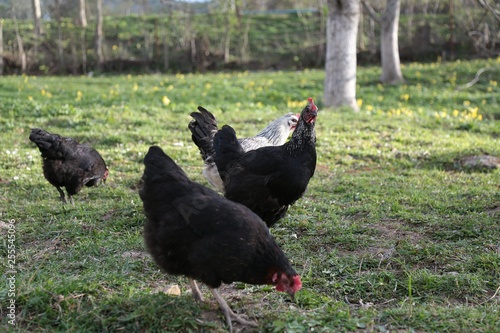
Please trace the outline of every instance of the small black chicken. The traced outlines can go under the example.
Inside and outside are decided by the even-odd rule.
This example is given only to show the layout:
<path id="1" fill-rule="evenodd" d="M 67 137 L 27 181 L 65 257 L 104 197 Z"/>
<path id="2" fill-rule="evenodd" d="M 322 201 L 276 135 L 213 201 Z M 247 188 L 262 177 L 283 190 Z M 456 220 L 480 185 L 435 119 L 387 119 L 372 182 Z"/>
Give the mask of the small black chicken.
<path id="1" fill-rule="evenodd" d="M 231 321 L 236 321 L 244 325 L 256 326 L 254 322 L 246 320 L 234 313 L 216 290 L 223 282 L 227 284 L 237 281 L 252 284 L 264 284 L 275 285 L 277 290 L 288 292 L 292 297 L 302 286 L 300 277 L 291 266 L 287 258 L 270 234 L 262 220 L 245 206 L 230 201 L 213 191 L 195 182 L 190 181 L 180 167 L 158 147 L 152 146 L 144 159 L 145 169 L 142 179 L 142 188 L 139 192 L 147 219 L 144 231 L 146 245 L 156 263 L 168 274 L 183 275 L 189 278 L 193 295 L 196 300 L 204 300 L 194 280 L 199 280 L 207 285 L 218 302 L 225 316 L 228 326 L 232 328 Z"/>
<path id="2" fill-rule="evenodd" d="M 198 112 L 192 112 L 191 115 L 194 119 L 189 123 L 188 127 L 192 133 L 192 140 L 198 147 L 205 165 L 203 170 L 203 174 L 210 183 L 214 187 L 221 192 L 224 192 L 224 186 L 214 161 L 213 156 L 215 152 L 213 146 L 213 138 L 219 129 L 214 115 L 204 108 L 199 105 Z M 295 130 L 299 115 L 289 113 L 276 119 L 254 137 L 250 137 L 238 140 L 245 152 L 268 146 L 278 146 L 285 143 L 291 131 Z"/>
<path id="3" fill-rule="evenodd" d="M 60 195 L 61 200 L 66 203 L 65 195 L 61 187 L 65 187 L 67 193 L 70 201 L 74 205 L 73 196 L 79 192 L 83 186 L 91 187 L 99 184 L 101 180 L 105 182 L 108 177 L 109 172 L 103 159 L 99 153 L 94 149 L 88 146 L 78 143 L 75 139 L 62 137 L 57 134 L 52 134 L 40 129 L 35 128 L 31 130 L 29 139 L 37 145 L 42 155 L 44 176 L 52 185 L 56 187 Z"/>
<path id="4" fill-rule="evenodd" d="M 233 129 L 226 125 L 214 135 L 214 160 L 224 183 L 225 197 L 233 201 L 241 203 L 248 207 L 263 219 L 266 223 L 270 227 L 283 217 L 291 204 L 302 197 L 315 170 L 316 164 L 316 148 L 315 123 L 318 110 L 311 97 L 309 103 L 302 111 L 296 128 L 290 140 L 282 146 L 266 147 L 247 152 L 242 148 Z"/>

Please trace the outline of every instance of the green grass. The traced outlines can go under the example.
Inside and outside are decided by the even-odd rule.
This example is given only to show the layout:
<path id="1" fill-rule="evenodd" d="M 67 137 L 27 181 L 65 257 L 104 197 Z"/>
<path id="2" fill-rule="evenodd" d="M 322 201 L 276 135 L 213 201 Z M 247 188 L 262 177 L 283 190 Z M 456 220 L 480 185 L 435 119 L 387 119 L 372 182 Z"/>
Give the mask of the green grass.
<path id="1" fill-rule="evenodd" d="M 268 286 L 254 286 L 237 283 L 222 290 L 233 309 L 259 321 L 258 332 L 291 332 L 499 332 L 500 242 L 500 171 L 465 169 L 459 161 L 466 156 L 481 154 L 500 156 L 499 94 L 500 60 L 494 59 L 480 61 L 405 65 L 406 86 L 382 86 L 376 83 L 381 71 L 377 68 L 359 68 L 357 94 L 362 112 L 326 110 L 321 106 L 323 71 L 174 75 L 79 77 L 0 77 L 0 190 L 1 236 L 7 235 L 6 223 L 14 219 L 16 228 L 16 280 L 17 332 L 134 332 L 185 331 L 223 332 L 226 328 L 216 303 L 205 288 L 208 303 L 196 304 L 191 298 L 186 278 L 164 275 L 145 252 L 142 236 L 144 217 L 136 185 L 143 172 L 142 158 L 150 145 L 157 144 L 164 148 L 194 180 L 207 184 L 201 174 L 202 162 L 187 130 L 190 114 L 200 104 L 213 111 L 221 124 L 232 124 L 240 136 L 253 135 L 274 118 L 290 111 L 299 113 L 309 95 L 316 99 L 321 110 L 317 124 L 318 167 L 307 192 L 272 231 L 305 283 L 294 303 Z M 27 138 L 31 127 L 39 127 L 91 144 L 100 151 L 111 170 L 107 185 L 85 189 L 75 197 L 75 207 L 60 204 L 57 191 L 43 177 L 39 152 Z M 470 89 L 455 90 L 472 79 L 479 68 L 491 66 Z M 182 296 L 171 296 L 156 290 L 174 284 L 180 285 Z M 9 298 L 5 282 L 0 288 L 2 303 Z M 9 327 L 5 309 L 2 305 L 2 326 Z M 4 262 L 8 243 L 4 240 L 0 245 Z"/>

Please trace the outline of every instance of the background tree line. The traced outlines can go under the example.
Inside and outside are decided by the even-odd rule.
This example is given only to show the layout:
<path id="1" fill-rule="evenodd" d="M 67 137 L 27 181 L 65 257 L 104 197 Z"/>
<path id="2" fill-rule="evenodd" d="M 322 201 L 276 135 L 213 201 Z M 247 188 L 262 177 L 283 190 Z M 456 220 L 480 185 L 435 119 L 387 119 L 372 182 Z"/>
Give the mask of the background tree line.
<path id="1" fill-rule="evenodd" d="M 180 72 L 233 69 L 287 69 L 325 66 L 326 36 L 328 8 L 326 0 L 265 0 L 255 1 L 233 0 L 217 0 L 195 3 L 167 0 L 120 1 L 114 0 L 2 0 L 0 4 L 0 71 L 5 74 L 19 73 L 42 74 L 86 74 L 92 71 L 121 72 L 140 71 Z M 490 57 L 499 55 L 500 25 L 500 4 L 486 0 L 402 0 L 400 4 L 399 33 L 399 56 L 402 61 L 418 61 L 478 57 Z M 359 64 L 380 63 L 381 47 L 380 36 L 387 0 L 366 0 L 362 2 L 357 35 L 357 56 Z"/>

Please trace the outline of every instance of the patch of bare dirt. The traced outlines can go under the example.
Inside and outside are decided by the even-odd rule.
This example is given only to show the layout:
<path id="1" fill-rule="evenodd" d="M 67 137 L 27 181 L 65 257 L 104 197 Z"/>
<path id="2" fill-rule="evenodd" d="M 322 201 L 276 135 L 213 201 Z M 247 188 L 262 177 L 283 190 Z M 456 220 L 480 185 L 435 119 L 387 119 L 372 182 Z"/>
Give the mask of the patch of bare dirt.
<path id="1" fill-rule="evenodd" d="M 422 235 L 416 232 L 403 229 L 404 222 L 397 219 L 385 219 L 376 224 L 368 225 L 367 228 L 375 230 L 380 239 L 380 246 L 368 247 L 354 251 L 360 255 L 366 255 L 380 259 L 381 262 L 392 258 L 396 251 L 396 247 L 398 243 L 404 240 L 410 243 L 417 243 L 423 239 Z"/>
<path id="2" fill-rule="evenodd" d="M 472 156 L 462 157 L 459 162 L 463 168 L 475 170 L 491 170 L 500 168 L 500 157 L 489 155 L 476 155 Z"/>
<path id="3" fill-rule="evenodd" d="M 147 252 L 135 251 L 126 251 L 128 252 L 124 252 L 122 255 L 123 258 L 142 259 L 149 258 L 149 254 Z"/>
<path id="4" fill-rule="evenodd" d="M 486 210 L 486 213 L 489 215 L 495 215 L 500 214 L 500 206 L 496 206 L 498 207 L 495 207 L 491 209 Z"/>

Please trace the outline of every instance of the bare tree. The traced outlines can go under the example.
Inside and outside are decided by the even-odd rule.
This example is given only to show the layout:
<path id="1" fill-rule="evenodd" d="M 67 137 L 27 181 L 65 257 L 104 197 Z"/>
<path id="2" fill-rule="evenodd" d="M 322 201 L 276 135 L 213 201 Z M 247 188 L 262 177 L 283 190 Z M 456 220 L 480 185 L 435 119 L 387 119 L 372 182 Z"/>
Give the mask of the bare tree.
<path id="1" fill-rule="evenodd" d="M 381 83 L 387 83 L 392 84 L 404 82 L 403 73 L 402 75 L 400 62 L 398 40 L 398 32 L 401 0 L 388 0 L 385 10 L 382 16 L 381 27 L 382 25 L 381 40 L 381 51 L 382 73 L 380 79 Z"/>
<path id="2" fill-rule="evenodd" d="M 328 12 L 326 39 L 327 43 L 325 71 L 326 72 L 323 103 L 327 106 L 339 107 L 340 106 L 349 106 L 356 111 L 360 111 L 356 101 L 356 45 L 358 25 L 360 13 L 360 0 L 328 0 Z"/>
<path id="3" fill-rule="evenodd" d="M 487 0 L 476 0 L 478 4 L 492 13 L 494 17 L 497 21 L 500 21 L 500 5 L 497 1 L 496 8 L 491 6 Z"/>
<path id="4" fill-rule="evenodd" d="M 26 72 L 27 64 L 26 54 L 24 50 L 23 41 L 20 33 L 16 16 L 16 11 L 15 2 L 12 2 L 12 7 L 11 11 L 12 13 L 12 17 L 14 24 L 16 39 L 19 53 L 19 57 L 21 64 L 21 70 L 23 74 Z"/>
<path id="5" fill-rule="evenodd" d="M 58 40 L 57 44 L 58 46 L 58 56 L 59 68 L 59 72 L 63 72 L 65 67 L 64 54 L 63 36 L 62 21 L 62 13 L 60 0 L 54 0 L 56 17 L 58 36 Z"/>
<path id="6" fill-rule="evenodd" d="M 40 38 L 41 32 L 42 34 L 41 15 L 41 9 L 40 0 L 32 0 L 33 17 L 34 21 L 34 43 L 33 54 L 35 63 L 37 62 L 38 54 L 38 46 Z"/>
<path id="7" fill-rule="evenodd" d="M 87 26 L 87 22 L 85 6 L 85 0 L 79 0 L 79 22 L 82 28 L 86 28 Z M 36 0 L 38 1 L 40 0 Z"/>
<path id="8" fill-rule="evenodd" d="M 95 43 L 95 49 L 97 65 L 97 70 L 98 72 L 102 71 L 103 61 L 104 63 L 103 54 L 103 38 L 104 40 L 103 33 L 103 11 L 102 0 L 97 0 L 97 15 Z"/>
<path id="9" fill-rule="evenodd" d="M 381 55 L 382 73 L 380 78 L 380 82 L 390 84 L 394 84 L 404 82 L 404 78 L 401 69 L 400 58 L 399 53 L 398 34 L 401 0 L 387 0 L 386 7 L 381 17 L 376 12 L 370 5 L 367 0 L 362 0 L 362 3 L 368 14 L 372 17 L 374 21 L 381 25 L 380 48 Z"/>
<path id="10" fill-rule="evenodd" d="M 79 23 L 81 28 L 80 31 L 80 43 L 82 66 L 82 70 L 83 74 L 87 74 L 87 58 L 86 51 L 87 53 L 86 46 L 86 29 L 88 25 L 86 15 L 86 1 L 84 0 L 79 0 Z"/>
<path id="11" fill-rule="evenodd" d="M 3 75 L 4 68 L 3 49 L 3 19 L 0 19 L 0 75 Z"/>
<path id="12" fill-rule="evenodd" d="M 41 9 L 40 0 L 32 0 L 33 15 L 34 23 L 34 29 L 35 37 L 38 38 L 42 32 L 41 18 L 42 14 L 41 13 Z"/>

